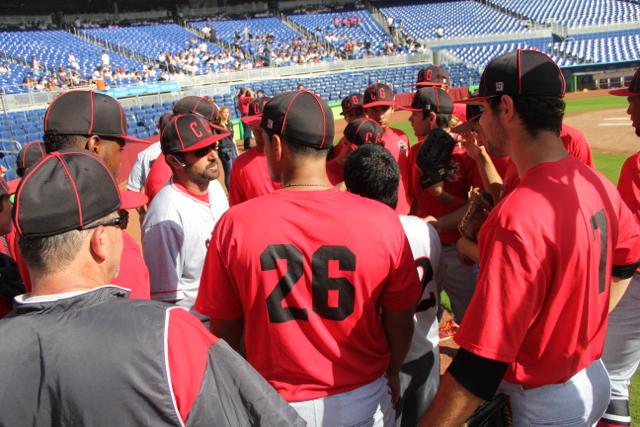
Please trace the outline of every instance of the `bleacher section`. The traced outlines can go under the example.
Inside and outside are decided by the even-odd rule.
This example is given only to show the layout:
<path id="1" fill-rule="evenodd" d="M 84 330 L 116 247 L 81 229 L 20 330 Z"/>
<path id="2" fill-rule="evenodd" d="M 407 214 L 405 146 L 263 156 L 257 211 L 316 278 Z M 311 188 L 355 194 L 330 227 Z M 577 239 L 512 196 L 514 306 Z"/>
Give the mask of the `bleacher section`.
<path id="1" fill-rule="evenodd" d="M 23 91 L 21 85 L 25 77 L 33 73 L 30 68 L 17 64 L 13 63 L 5 63 L 11 72 L 7 74 L 0 74 L 0 87 L 4 93 L 10 94 L 19 93 Z"/>
<path id="2" fill-rule="evenodd" d="M 49 71 L 56 71 L 61 64 L 68 69 L 72 68 L 69 58 L 69 53 L 74 52 L 80 66 L 79 73 L 85 77 L 90 76 L 96 67 L 102 65 L 101 56 L 104 50 L 99 46 L 87 42 L 67 32 L 59 30 L 44 30 L 42 31 L 26 31 L 0 32 L 0 51 L 13 58 L 26 64 L 30 64 L 34 55 L 40 63 L 41 67 L 45 67 Z M 119 67 L 129 71 L 143 68 L 141 63 L 113 52 L 109 51 L 111 67 Z"/>
<path id="3" fill-rule="evenodd" d="M 344 51 L 346 47 L 354 42 L 368 44 L 370 54 L 379 55 L 383 52 L 385 44 L 394 41 L 391 37 L 370 14 L 367 10 L 354 10 L 338 12 L 294 14 L 289 16 L 292 21 L 330 43 L 337 48 Z M 336 17 L 340 20 L 345 17 L 353 17 L 360 20 L 360 25 L 347 27 L 340 25 L 336 27 L 333 22 Z M 365 48 L 350 55 L 350 58 L 354 59 L 361 58 L 365 53 Z"/>
<path id="4" fill-rule="evenodd" d="M 557 22 L 572 28 L 588 26 L 636 22 L 640 21 L 640 4 L 622 0 L 499 0 L 490 0 L 491 3 L 509 10 L 540 23 L 546 23 Z"/>
<path id="5" fill-rule="evenodd" d="M 456 38 L 473 35 L 526 32 L 527 29 L 522 22 L 495 9 L 474 1 L 466 0 L 395 6 L 391 3 L 386 3 L 379 8 L 385 16 L 394 18 L 396 25 L 400 25 L 403 31 L 417 40 L 426 40 L 440 38 Z M 436 31 L 440 26 L 443 37 L 438 37 Z"/>
<path id="6" fill-rule="evenodd" d="M 551 49 L 555 53 L 574 58 L 577 63 L 600 64 L 606 64 L 619 62 L 636 61 L 640 58 L 640 30 L 632 31 L 608 33 L 586 34 L 573 36 L 561 42 L 553 43 Z"/>
<path id="7" fill-rule="evenodd" d="M 160 24 L 156 25 L 146 25 L 129 27 L 105 28 L 82 30 L 85 34 L 121 47 L 155 61 L 161 52 L 168 52 L 173 55 L 177 54 L 202 43 L 196 35 L 175 24 Z M 200 52 L 197 58 L 201 60 L 197 63 L 198 69 L 197 74 L 205 74 L 210 67 L 219 72 L 221 65 L 217 63 L 205 64 L 202 60 L 205 52 Z M 204 42 L 207 48 L 207 52 L 217 56 L 222 52 L 221 47 L 209 42 Z M 229 62 L 236 62 L 235 58 L 230 58 Z"/>

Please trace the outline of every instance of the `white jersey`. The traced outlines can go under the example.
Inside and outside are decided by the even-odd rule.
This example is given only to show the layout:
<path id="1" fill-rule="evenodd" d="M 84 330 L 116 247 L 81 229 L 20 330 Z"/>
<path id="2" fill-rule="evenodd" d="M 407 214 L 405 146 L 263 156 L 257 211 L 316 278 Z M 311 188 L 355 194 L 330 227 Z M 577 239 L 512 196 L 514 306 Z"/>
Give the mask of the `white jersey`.
<path id="1" fill-rule="evenodd" d="M 200 200 L 185 192 L 171 181 L 152 200 L 142 226 L 142 238 L 144 258 L 149 269 L 151 286 L 151 298 L 164 301 L 179 301 L 179 305 L 191 308 L 195 301 L 200 283 L 200 278 L 210 237 L 215 225 L 222 215 L 229 207 L 225 193 L 218 180 L 212 180 L 209 186 L 209 203 Z"/>
<path id="2" fill-rule="evenodd" d="M 434 227 L 418 217 L 412 216 L 400 215 L 400 220 L 408 239 L 417 266 L 423 289 L 423 293 L 417 306 L 414 318 L 414 331 L 410 348 L 405 359 L 405 363 L 415 360 L 436 348 L 439 342 L 439 327 L 437 317 L 439 301 L 438 289 L 435 278 L 440 260 L 442 248 L 438 234 Z"/>
<path id="3" fill-rule="evenodd" d="M 133 191 L 140 192 L 144 186 L 153 162 L 158 158 L 161 153 L 161 149 L 160 142 L 156 142 L 138 153 L 136 160 L 130 172 L 126 186 L 128 190 Z"/>

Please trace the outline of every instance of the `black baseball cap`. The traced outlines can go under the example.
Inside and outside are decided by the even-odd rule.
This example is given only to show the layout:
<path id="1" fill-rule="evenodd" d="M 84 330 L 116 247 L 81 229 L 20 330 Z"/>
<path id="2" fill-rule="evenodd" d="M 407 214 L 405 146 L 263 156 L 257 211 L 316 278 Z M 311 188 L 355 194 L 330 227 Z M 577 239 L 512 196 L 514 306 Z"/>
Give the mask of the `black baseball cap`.
<path id="1" fill-rule="evenodd" d="M 442 67 L 434 65 L 430 65 L 423 68 L 418 72 L 416 83 L 415 83 L 417 87 L 441 87 L 448 84 L 448 77 Z"/>
<path id="2" fill-rule="evenodd" d="M 248 106 L 248 115 L 241 117 L 241 121 L 248 126 L 255 129 L 259 129 L 265 104 L 271 99 L 266 97 L 254 99 Z"/>
<path id="3" fill-rule="evenodd" d="M 126 132 L 127 124 L 125 113 L 120 103 L 112 97 L 101 93 L 88 90 L 75 90 L 62 93 L 51 102 L 45 114 L 44 121 L 44 131 L 52 131 L 58 134 L 67 135 L 81 135 L 86 136 L 97 135 L 103 137 L 121 139 L 125 141 L 147 143 L 147 141 L 128 136 Z"/>
<path id="4" fill-rule="evenodd" d="M 160 134 L 166 125 L 171 119 L 173 115 L 174 114 L 170 112 L 164 114 L 160 117 L 158 121 L 157 128 L 159 130 Z"/>
<path id="5" fill-rule="evenodd" d="M 472 104 L 465 105 L 466 109 L 465 118 L 466 116 L 466 121 L 451 129 L 451 132 L 454 133 L 462 134 L 471 132 L 473 129 L 473 124 L 478 121 L 482 113 L 482 107 L 478 105 Z M 470 96 L 476 96 L 477 93 L 473 92 L 475 93 Z"/>
<path id="6" fill-rule="evenodd" d="M 211 123 L 199 114 L 190 113 L 188 114 L 180 114 L 174 115 L 162 131 L 160 139 L 162 152 L 165 154 L 171 154 L 194 151 L 212 144 L 230 135 L 229 131 L 221 127 Z"/>
<path id="7" fill-rule="evenodd" d="M 18 187 L 12 213 L 15 226 L 19 235 L 25 237 L 45 237 L 61 234 L 72 230 L 81 229 L 93 222 L 119 209 L 121 204 L 118 187 L 107 165 L 90 152 L 86 150 L 71 148 L 51 153 L 30 169 Z"/>
<path id="8" fill-rule="evenodd" d="M 397 107 L 400 109 L 415 112 L 424 111 L 445 114 L 451 114 L 453 111 L 453 103 L 447 92 L 440 88 L 436 87 L 423 87 L 415 91 L 411 105 L 408 107 Z"/>
<path id="9" fill-rule="evenodd" d="M 395 97 L 392 86 L 382 83 L 375 83 L 367 87 L 364 93 L 363 100 L 363 107 L 368 108 L 378 106 L 395 106 Z"/>
<path id="10" fill-rule="evenodd" d="M 219 114 L 219 108 L 211 98 L 204 96 L 186 96 L 175 102 L 173 109 L 173 114 L 181 114 L 194 113 L 199 114 L 211 122 L 215 122 Z"/>
<path id="11" fill-rule="evenodd" d="M 376 122 L 368 118 L 358 118 L 349 123 L 345 128 L 344 133 L 345 138 L 351 143 L 359 146 L 361 145 L 373 143 L 381 143 L 385 131 Z"/>
<path id="12" fill-rule="evenodd" d="M 334 132 L 334 120 L 332 111 L 325 101 L 315 94 L 306 90 L 298 90 L 298 91 L 282 93 L 272 98 L 264 107 L 260 126 L 267 131 L 278 135 L 291 143 L 308 146 L 318 149 L 330 148 L 333 144 Z"/>
<path id="13" fill-rule="evenodd" d="M 17 157 L 16 165 L 18 169 L 26 170 L 35 164 L 39 161 L 46 155 L 46 151 L 44 145 L 41 141 L 31 141 L 24 145 L 21 149 Z"/>
<path id="14" fill-rule="evenodd" d="M 480 103 L 492 97 L 504 95 L 517 96 L 530 96 L 565 97 L 566 85 L 564 75 L 556 63 L 548 56 L 542 52 L 535 50 L 518 50 L 497 56 L 486 67 L 482 74 L 478 96 L 459 101 L 463 103 Z"/>
<path id="15" fill-rule="evenodd" d="M 363 107 L 363 93 L 352 93 L 347 96 L 341 101 L 342 112 L 340 114 L 344 116 L 346 113 L 348 111 L 359 108 L 362 109 Z"/>
<path id="16" fill-rule="evenodd" d="M 633 97 L 640 96 L 640 67 L 635 73 L 630 83 L 629 87 L 620 89 L 610 90 L 609 94 L 616 96 L 620 96 Z"/>

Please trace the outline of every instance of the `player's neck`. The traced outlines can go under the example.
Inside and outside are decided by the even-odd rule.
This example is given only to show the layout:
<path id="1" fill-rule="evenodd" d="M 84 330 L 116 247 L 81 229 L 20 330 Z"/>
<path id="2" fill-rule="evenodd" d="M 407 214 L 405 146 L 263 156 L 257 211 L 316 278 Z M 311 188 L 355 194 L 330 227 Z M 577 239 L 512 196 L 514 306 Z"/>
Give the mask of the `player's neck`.
<path id="1" fill-rule="evenodd" d="M 541 131 L 536 137 L 532 137 L 523 131 L 517 140 L 519 141 L 512 145 L 510 156 L 516 166 L 519 175 L 521 179 L 528 170 L 542 163 L 553 162 L 561 160 L 567 156 L 568 154 L 562 143 L 560 137 L 549 131 Z"/>
<path id="2" fill-rule="evenodd" d="M 209 181 L 196 182 L 185 178 L 174 175 L 173 179 L 176 184 L 178 184 L 190 193 L 197 196 L 202 196 L 208 194 L 209 185 Z"/>
<path id="3" fill-rule="evenodd" d="M 293 162 L 283 171 L 282 178 L 283 188 L 295 191 L 306 191 L 325 190 L 332 186 L 328 178 L 326 171 L 326 162 L 323 160 L 306 160 L 299 162 Z"/>
<path id="4" fill-rule="evenodd" d="M 83 263 L 80 268 L 75 268 L 71 266 L 53 273 L 45 274 L 40 274 L 36 271 L 30 269 L 29 273 L 32 283 L 32 290 L 29 296 L 54 295 L 64 293 L 91 290 L 111 282 L 113 278 L 107 278 L 102 270 L 93 268 Z"/>

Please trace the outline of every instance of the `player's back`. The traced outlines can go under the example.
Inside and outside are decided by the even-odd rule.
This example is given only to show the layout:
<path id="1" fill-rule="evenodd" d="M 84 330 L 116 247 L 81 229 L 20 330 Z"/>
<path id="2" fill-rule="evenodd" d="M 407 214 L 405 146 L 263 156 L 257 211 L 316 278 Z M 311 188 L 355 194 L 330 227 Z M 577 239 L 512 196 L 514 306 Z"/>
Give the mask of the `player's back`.
<path id="1" fill-rule="evenodd" d="M 420 289 L 410 249 L 397 215 L 389 208 L 380 203 L 330 188 L 323 191 L 278 191 L 231 208 L 215 228 L 205 266 L 197 309 L 215 318 L 244 318 L 247 356 L 252 365 L 289 401 L 307 400 L 348 391 L 369 383 L 382 376 L 389 362 L 389 350 L 380 318 L 381 305 L 391 309 L 406 310 L 416 303 Z M 225 280 L 231 285 L 225 289 Z"/>

